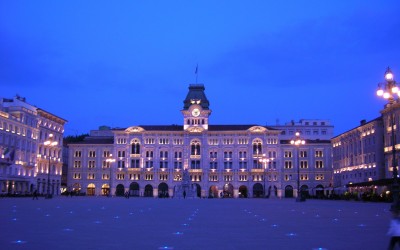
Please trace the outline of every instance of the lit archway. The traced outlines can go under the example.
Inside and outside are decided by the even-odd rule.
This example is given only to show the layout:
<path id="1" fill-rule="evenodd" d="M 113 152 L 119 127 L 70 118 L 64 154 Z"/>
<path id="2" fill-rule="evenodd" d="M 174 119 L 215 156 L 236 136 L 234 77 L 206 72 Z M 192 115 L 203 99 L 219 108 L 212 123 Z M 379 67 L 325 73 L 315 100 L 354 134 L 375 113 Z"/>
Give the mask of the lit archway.
<path id="1" fill-rule="evenodd" d="M 234 189 L 232 184 L 228 183 L 226 183 L 223 187 L 223 197 L 226 198 L 233 198 L 233 189 Z"/>
<path id="2" fill-rule="evenodd" d="M 262 184 L 258 183 L 257 183 L 253 185 L 253 198 L 262 198 L 264 193 L 264 189 Z"/>
<path id="3" fill-rule="evenodd" d="M 218 198 L 218 188 L 214 185 L 210 187 L 209 190 L 209 197 L 212 198 Z"/>
<path id="4" fill-rule="evenodd" d="M 95 194 L 95 184 L 91 183 L 89 185 L 88 183 L 86 195 L 89 196 L 94 196 Z"/>
<path id="5" fill-rule="evenodd" d="M 103 184 L 101 190 L 101 195 L 106 196 L 108 196 L 110 193 L 110 188 L 109 184 Z"/>

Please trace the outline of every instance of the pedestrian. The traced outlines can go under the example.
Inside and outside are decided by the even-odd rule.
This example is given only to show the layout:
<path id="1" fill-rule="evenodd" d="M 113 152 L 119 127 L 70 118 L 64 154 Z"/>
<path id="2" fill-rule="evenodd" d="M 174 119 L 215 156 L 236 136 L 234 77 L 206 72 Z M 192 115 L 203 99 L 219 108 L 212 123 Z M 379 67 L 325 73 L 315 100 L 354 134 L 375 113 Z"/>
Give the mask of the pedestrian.
<path id="1" fill-rule="evenodd" d="M 36 189 L 33 193 L 33 200 L 36 200 L 34 199 L 38 200 L 38 196 L 37 191 Z"/>
<path id="2" fill-rule="evenodd" d="M 389 230 L 387 234 L 391 237 L 388 249 L 390 250 L 395 249 L 397 243 L 400 248 L 400 216 L 399 218 L 400 212 L 396 209 L 391 209 L 393 217 L 390 223 L 390 225 Z"/>
<path id="3" fill-rule="evenodd" d="M 186 191 L 184 191 L 183 194 L 184 200 L 186 196 Z"/>

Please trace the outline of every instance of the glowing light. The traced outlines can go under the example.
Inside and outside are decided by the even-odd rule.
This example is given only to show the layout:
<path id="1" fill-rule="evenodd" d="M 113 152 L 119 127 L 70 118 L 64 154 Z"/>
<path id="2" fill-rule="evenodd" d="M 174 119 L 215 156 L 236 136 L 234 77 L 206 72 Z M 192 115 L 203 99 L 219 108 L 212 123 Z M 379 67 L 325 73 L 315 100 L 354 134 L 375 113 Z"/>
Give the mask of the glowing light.
<path id="1" fill-rule="evenodd" d="M 388 81 L 392 81 L 394 77 L 393 73 L 390 72 L 390 70 L 388 70 L 385 75 L 385 79 Z"/>
<path id="2" fill-rule="evenodd" d="M 390 94 L 387 92 L 386 91 L 383 95 L 383 96 L 385 99 L 389 99 L 390 98 Z"/>
<path id="3" fill-rule="evenodd" d="M 398 93 L 399 92 L 399 88 L 396 86 L 395 85 L 392 89 L 392 93 Z"/>

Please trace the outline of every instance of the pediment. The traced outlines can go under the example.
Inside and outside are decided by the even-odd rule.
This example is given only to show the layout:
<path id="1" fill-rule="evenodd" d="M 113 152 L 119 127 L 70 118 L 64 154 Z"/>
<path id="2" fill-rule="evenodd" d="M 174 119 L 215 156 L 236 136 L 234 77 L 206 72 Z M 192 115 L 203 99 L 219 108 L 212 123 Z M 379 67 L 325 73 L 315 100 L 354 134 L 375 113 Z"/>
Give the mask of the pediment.
<path id="1" fill-rule="evenodd" d="M 247 130 L 253 133 L 262 133 L 267 131 L 268 130 L 264 127 L 260 126 L 254 126 L 250 128 Z"/>
<path id="2" fill-rule="evenodd" d="M 136 126 L 132 126 L 128 128 L 124 131 L 126 132 L 129 133 L 140 133 L 144 131 L 145 131 L 142 127 Z"/>

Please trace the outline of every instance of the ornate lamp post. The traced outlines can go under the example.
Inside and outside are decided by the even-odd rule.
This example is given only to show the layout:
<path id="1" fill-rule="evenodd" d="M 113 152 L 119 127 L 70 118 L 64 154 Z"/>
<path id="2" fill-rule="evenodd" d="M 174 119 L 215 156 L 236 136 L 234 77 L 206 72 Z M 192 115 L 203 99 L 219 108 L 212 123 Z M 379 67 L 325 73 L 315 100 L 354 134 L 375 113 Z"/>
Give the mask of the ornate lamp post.
<path id="1" fill-rule="evenodd" d="M 272 162 L 273 158 L 266 158 L 266 156 L 267 155 L 263 154 L 261 159 L 259 161 L 263 163 L 264 167 L 263 181 L 264 183 L 263 188 L 264 198 L 268 197 L 266 195 L 266 179 L 267 167 L 267 163 L 271 160 Z"/>
<path id="2" fill-rule="evenodd" d="M 50 194 L 50 179 L 51 161 L 51 149 L 58 145 L 58 142 L 53 140 L 53 134 L 49 134 L 49 138 L 44 143 L 44 145 L 48 147 L 48 168 L 47 185 L 47 193 L 45 197 L 46 199 L 50 199 L 52 198 L 52 194 Z"/>
<path id="3" fill-rule="evenodd" d="M 391 205 L 391 209 L 396 211 L 400 211 L 399 196 L 399 192 L 398 173 L 396 157 L 396 150 L 395 146 L 396 142 L 395 129 L 399 129 L 395 125 L 395 113 L 394 104 L 398 103 L 398 99 L 400 95 L 399 89 L 396 85 L 394 78 L 394 76 L 389 67 L 388 67 L 386 71 L 384 77 L 386 82 L 378 84 L 377 96 L 385 98 L 384 99 L 388 100 L 388 104 L 384 108 L 388 108 L 388 112 L 390 112 L 390 117 L 389 121 L 391 126 L 391 133 L 392 155 L 393 182 L 392 187 L 393 204 Z"/>
<path id="4" fill-rule="evenodd" d="M 108 158 L 107 157 L 106 161 L 109 165 L 110 171 L 110 183 L 109 192 L 108 196 L 110 197 L 112 196 L 111 192 L 112 182 L 112 163 L 116 161 L 116 160 L 112 158 L 112 154 L 110 154 Z"/>
<path id="5" fill-rule="evenodd" d="M 305 145 L 305 140 L 301 139 L 300 137 L 300 133 L 296 131 L 295 138 L 290 141 L 291 144 L 297 147 L 297 196 L 296 201 L 298 202 L 303 201 L 305 200 L 301 198 L 300 183 L 300 171 L 299 152 L 299 146 L 301 145 Z"/>

